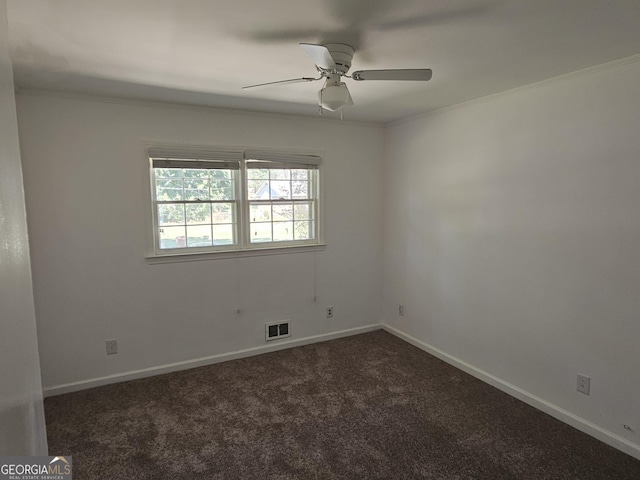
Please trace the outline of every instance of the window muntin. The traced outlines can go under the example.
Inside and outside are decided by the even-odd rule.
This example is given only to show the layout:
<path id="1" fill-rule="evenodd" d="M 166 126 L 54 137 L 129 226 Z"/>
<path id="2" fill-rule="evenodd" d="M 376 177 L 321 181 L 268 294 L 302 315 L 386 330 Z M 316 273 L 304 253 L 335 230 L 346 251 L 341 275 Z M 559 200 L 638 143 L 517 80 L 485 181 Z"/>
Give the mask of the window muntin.
<path id="1" fill-rule="evenodd" d="M 153 155 L 150 148 L 152 191 L 154 207 L 154 241 L 156 255 L 246 250 L 279 247 L 319 244 L 319 157 L 296 155 L 279 155 L 274 153 L 251 155 L 246 152 L 226 152 L 219 158 L 207 153 L 190 158 L 186 155 Z M 240 154 L 243 160 L 236 160 Z"/>

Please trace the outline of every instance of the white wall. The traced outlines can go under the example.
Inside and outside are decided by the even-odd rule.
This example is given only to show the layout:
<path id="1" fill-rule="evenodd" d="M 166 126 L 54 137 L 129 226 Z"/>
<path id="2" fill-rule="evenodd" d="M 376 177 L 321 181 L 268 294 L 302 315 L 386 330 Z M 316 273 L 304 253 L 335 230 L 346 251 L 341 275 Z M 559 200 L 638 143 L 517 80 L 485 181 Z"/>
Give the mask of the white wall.
<path id="1" fill-rule="evenodd" d="M 380 179 L 382 148 L 381 128 L 331 120 L 254 114 L 155 104 L 135 104 L 86 98 L 20 93 L 17 98 L 33 265 L 35 298 L 45 392 L 52 387 L 265 345 L 264 324 L 269 321 L 291 319 L 293 340 L 379 323 L 381 283 L 381 254 Z M 149 183 L 145 141 L 173 144 L 221 145 L 309 150 L 323 155 L 325 183 L 326 250 L 318 252 L 152 265 L 144 261 L 150 233 Z M 119 354 L 106 357 L 106 339 L 118 339 Z M 324 310 L 327 305 L 335 306 L 335 318 L 326 320 Z"/>
<path id="2" fill-rule="evenodd" d="M 397 124 L 388 130 L 387 158 L 384 168 L 384 311 L 390 325 L 450 357 L 523 390 L 558 412 L 579 417 L 611 442 L 629 442 L 625 450 L 639 456 L 640 412 L 640 385 L 638 381 L 640 321 L 640 65 L 635 58 L 612 67 L 558 79 Z M 576 373 L 592 376 L 591 396 L 576 393 Z M 406 316 L 397 316 L 397 303 L 406 303 Z"/>
<path id="3" fill-rule="evenodd" d="M 0 0 L 0 331 L 0 455 L 47 455 L 47 448 L 39 362 L 25 210 L 15 105 L 12 69 L 8 54 L 6 6 L 5 0 Z"/>

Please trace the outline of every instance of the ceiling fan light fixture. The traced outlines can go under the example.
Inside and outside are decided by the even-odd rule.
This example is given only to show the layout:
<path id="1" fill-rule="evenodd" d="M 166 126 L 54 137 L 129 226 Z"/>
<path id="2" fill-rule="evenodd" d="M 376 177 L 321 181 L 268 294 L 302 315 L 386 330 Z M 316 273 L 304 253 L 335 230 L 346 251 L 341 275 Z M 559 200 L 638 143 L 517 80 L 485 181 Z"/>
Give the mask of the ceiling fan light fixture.
<path id="1" fill-rule="evenodd" d="M 343 82 L 337 85 L 329 85 L 320 90 L 318 95 L 321 107 L 330 111 L 335 111 L 349 105 L 351 97 L 347 88 Z"/>

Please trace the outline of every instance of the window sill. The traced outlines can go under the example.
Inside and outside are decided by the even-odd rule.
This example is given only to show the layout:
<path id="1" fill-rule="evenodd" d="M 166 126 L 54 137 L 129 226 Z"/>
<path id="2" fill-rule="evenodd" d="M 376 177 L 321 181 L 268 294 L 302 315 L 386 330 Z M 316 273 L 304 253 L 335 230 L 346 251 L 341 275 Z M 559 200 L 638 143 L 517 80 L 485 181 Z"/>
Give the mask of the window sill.
<path id="1" fill-rule="evenodd" d="M 314 244 L 312 245 L 300 245 L 281 247 L 270 247 L 241 250 L 228 250 L 213 252 L 194 252 L 176 253 L 146 256 L 146 262 L 149 264 L 162 264 L 212 260 L 234 258 L 300 253 L 322 251 L 326 249 L 326 244 Z"/>

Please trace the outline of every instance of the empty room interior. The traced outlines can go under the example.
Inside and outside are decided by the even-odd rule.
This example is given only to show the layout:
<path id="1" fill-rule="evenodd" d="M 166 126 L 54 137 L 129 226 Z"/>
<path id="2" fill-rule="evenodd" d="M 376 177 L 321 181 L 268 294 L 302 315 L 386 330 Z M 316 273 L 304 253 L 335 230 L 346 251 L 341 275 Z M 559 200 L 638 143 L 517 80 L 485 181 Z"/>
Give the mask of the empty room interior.
<path id="1" fill-rule="evenodd" d="M 268 3 L 245 0 L 0 0 L 0 456 L 65 456 L 72 459 L 75 478 L 464 479 L 640 479 L 640 3 L 635 0 L 276 0 Z"/>

